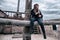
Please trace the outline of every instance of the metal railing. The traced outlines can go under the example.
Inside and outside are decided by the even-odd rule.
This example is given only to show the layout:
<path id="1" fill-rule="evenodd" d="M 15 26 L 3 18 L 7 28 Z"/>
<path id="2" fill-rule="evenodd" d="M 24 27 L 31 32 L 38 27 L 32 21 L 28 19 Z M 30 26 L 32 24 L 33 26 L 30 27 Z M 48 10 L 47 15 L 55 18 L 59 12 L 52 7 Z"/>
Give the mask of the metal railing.
<path id="1" fill-rule="evenodd" d="M 19 12 L 18 16 L 17 17 L 17 12 L 13 11 L 4 11 L 5 15 L 6 14 L 4 18 L 13 19 L 25 20 L 24 19 L 25 16 L 22 16 L 26 14 L 23 12 Z"/>

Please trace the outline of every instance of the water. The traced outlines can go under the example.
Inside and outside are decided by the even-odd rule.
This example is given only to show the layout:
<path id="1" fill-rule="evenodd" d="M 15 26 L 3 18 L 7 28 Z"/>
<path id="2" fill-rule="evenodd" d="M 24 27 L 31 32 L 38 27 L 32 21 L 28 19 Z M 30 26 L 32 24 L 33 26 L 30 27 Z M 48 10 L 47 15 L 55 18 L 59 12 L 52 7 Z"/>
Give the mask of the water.
<path id="1" fill-rule="evenodd" d="M 56 19 L 60 19 L 60 15 L 58 14 L 43 14 L 43 19 L 45 20 Z"/>

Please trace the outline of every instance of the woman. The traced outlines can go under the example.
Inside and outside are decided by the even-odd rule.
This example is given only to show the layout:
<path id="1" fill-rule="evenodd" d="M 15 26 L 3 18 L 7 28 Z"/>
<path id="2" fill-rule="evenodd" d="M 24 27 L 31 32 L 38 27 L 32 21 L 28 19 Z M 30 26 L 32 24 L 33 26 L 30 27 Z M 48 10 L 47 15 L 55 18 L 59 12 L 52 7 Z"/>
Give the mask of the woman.
<path id="1" fill-rule="evenodd" d="M 34 23 L 36 20 L 41 27 L 44 37 L 46 40 L 46 36 L 44 27 L 43 20 L 43 16 L 40 10 L 39 9 L 39 5 L 37 4 L 35 4 L 33 9 L 31 11 L 30 22 L 30 29 L 31 33 L 33 33 L 33 29 Z"/>

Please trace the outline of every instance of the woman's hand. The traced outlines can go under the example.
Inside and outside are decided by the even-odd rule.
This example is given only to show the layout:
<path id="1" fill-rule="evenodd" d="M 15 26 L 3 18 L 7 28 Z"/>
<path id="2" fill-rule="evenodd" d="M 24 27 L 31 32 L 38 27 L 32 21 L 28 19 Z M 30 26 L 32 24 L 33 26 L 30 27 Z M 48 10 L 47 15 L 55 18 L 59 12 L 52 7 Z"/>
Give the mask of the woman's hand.
<path id="1" fill-rule="evenodd" d="M 41 15 L 38 16 L 41 17 Z"/>
<path id="2" fill-rule="evenodd" d="M 36 12 L 35 15 L 36 15 L 40 13 Z"/>
<path id="3" fill-rule="evenodd" d="M 35 15 L 38 15 L 40 13 L 36 12 Z"/>

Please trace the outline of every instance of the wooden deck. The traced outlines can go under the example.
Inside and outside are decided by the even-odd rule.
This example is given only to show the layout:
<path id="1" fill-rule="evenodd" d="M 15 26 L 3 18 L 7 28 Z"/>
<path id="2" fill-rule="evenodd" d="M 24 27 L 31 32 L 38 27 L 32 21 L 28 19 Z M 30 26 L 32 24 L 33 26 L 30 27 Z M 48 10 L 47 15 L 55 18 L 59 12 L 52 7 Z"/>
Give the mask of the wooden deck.
<path id="1" fill-rule="evenodd" d="M 52 30 L 52 26 L 50 24 L 49 26 L 45 26 L 46 33 L 47 37 L 47 39 L 44 39 L 42 33 L 40 34 L 32 34 L 31 36 L 31 40 L 60 40 L 60 26 L 56 28 L 59 30 L 54 31 Z M 12 34 L 6 35 L 0 34 L 0 40 L 23 40 L 23 35 L 21 34 Z M 18 36 L 16 38 L 12 38 L 15 36 Z"/>
<path id="2" fill-rule="evenodd" d="M 34 34 L 31 36 L 31 40 L 59 40 L 53 37 L 49 37 L 48 35 L 47 39 L 45 39 L 41 36 L 43 35 L 36 34 Z M 13 35 L 0 35 L 0 40 L 23 40 L 23 38 L 12 38 Z"/>

